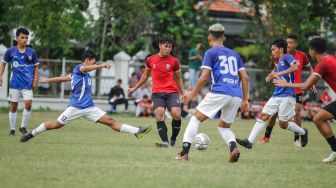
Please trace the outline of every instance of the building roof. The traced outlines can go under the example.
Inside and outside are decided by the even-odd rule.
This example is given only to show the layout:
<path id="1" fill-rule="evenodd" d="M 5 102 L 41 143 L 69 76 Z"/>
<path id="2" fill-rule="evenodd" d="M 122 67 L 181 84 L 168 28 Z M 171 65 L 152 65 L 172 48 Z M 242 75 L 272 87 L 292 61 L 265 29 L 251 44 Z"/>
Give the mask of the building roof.
<path id="1" fill-rule="evenodd" d="M 212 0 L 211 4 L 209 6 L 209 10 L 212 11 L 220 12 L 235 13 L 241 13 L 248 14 L 249 12 L 249 10 L 240 4 L 243 1 L 241 0 Z M 208 0 L 205 0 L 201 1 L 193 7 L 197 10 L 201 7 L 204 11 L 207 7 Z"/>

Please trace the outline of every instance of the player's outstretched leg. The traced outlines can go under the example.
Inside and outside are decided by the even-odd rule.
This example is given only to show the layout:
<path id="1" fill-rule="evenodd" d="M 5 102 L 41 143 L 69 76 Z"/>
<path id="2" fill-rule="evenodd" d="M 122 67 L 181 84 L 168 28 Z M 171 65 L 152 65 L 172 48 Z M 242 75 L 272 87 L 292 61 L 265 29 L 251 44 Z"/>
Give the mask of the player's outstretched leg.
<path id="1" fill-rule="evenodd" d="M 299 134 L 301 138 L 301 146 L 304 147 L 307 145 L 308 141 L 308 130 L 306 128 L 302 128 L 297 125 L 297 124 L 293 122 L 289 122 L 280 120 L 279 123 L 281 128 L 286 129 Z"/>
<path id="2" fill-rule="evenodd" d="M 270 137 L 274 126 L 276 122 L 276 119 L 278 115 L 278 113 L 276 113 L 273 115 L 272 116 L 268 122 L 267 127 L 266 125 L 266 130 L 264 136 L 265 137 L 260 138 L 257 143 L 268 143 L 270 141 Z"/>
<path id="3" fill-rule="evenodd" d="M 151 127 L 150 126 L 144 127 L 135 127 L 131 125 L 123 124 L 120 123 L 115 120 L 111 117 L 105 114 L 98 120 L 98 122 L 106 125 L 113 129 L 113 130 L 124 133 L 129 133 L 134 135 L 138 138 L 140 138 L 151 131 Z"/>
<path id="4" fill-rule="evenodd" d="M 32 132 L 23 134 L 20 140 L 22 142 L 26 142 L 33 138 L 34 137 L 38 134 L 39 134 L 48 130 L 57 129 L 62 127 L 65 126 L 57 121 L 48 121 L 41 124 L 35 129 Z"/>
<path id="5" fill-rule="evenodd" d="M 248 138 L 246 139 L 240 139 L 238 138 L 236 139 L 237 143 L 243 146 L 248 149 L 251 149 L 256 138 L 262 131 L 265 125 L 265 121 L 261 119 L 257 119 L 257 120 Z"/>
<path id="6" fill-rule="evenodd" d="M 217 127 L 218 130 L 220 134 L 226 143 L 230 148 L 230 151 L 229 162 L 238 162 L 239 156 L 240 158 L 240 153 L 237 147 L 236 140 L 234 133 L 231 130 L 229 126 L 223 126 L 224 124 L 222 123 L 225 123 L 221 121 L 219 127 Z"/>

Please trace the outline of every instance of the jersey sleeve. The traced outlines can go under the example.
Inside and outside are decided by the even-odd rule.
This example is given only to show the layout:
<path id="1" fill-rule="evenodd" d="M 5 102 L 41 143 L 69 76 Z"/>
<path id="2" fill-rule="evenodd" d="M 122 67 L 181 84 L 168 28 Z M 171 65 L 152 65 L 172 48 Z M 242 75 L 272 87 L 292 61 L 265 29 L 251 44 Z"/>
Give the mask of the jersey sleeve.
<path id="1" fill-rule="evenodd" d="M 238 70 L 240 71 L 245 69 L 243 61 L 239 55 L 237 55 L 237 60 Z"/>
<path id="2" fill-rule="evenodd" d="M 313 75 L 314 74 L 321 78 L 322 77 L 327 73 L 327 63 L 326 63 L 323 61 L 319 63 L 318 62 L 314 70 L 314 71 Z"/>
<path id="3" fill-rule="evenodd" d="M 284 57 L 286 58 L 285 61 L 286 62 L 291 66 L 293 63 L 297 63 L 296 62 L 295 58 L 291 55 L 288 54 Z"/>
<path id="4" fill-rule="evenodd" d="M 309 66 L 310 64 L 310 62 L 308 57 L 305 53 L 303 56 L 303 66 Z"/>
<path id="5" fill-rule="evenodd" d="M 212 70 L 213 59 L 212 58 L 210 51 L 208 51 L 210 50 L 206 51 L 204 56 L 201 68 L 204 68 Z"/>
<path id="6" fill-rule="evenodd" d="M 177 59 L 176 59 L 173 70 L 175 73 L 175 71 L 179 71 L 180 69 L 180 61 Z"/>
<path id="7" fill-rule="evenodd" d="M 12 58 L 11 55 L 12 51 L 11 48 L 6 51 L 2 61 L 6 63 L 9 63 L 10 62 Z"/>
<path id="8" fill-rule="evenodd" d="M 188 57 L 191 57 L 196 55 L 194 50 L 190 50 L 188 53 Z"/>
<path id="9" fill-rule="evenodd" d="M 37 53 L 34 51 L 32 55 L 32 61 L 34 65 L 38 65 L 39 63 Z"/>
<path id="10" fill-rule="evenodd" d="M 147 69 L 151 69 L 151 66 L 149 61 L 150 61 L 148 57 L 145 62 L 145 65 Z"/>
<path id="11" fill-rule="evenodd" d="M 79 64 L 73 69 L 73 73 L 71 76 L 73 76 L 73 74 L 78 74 L 80 75 L 84 74 L 84 73 L 80 71 L 80 69 L 83 65 L 84 64 Z"/>

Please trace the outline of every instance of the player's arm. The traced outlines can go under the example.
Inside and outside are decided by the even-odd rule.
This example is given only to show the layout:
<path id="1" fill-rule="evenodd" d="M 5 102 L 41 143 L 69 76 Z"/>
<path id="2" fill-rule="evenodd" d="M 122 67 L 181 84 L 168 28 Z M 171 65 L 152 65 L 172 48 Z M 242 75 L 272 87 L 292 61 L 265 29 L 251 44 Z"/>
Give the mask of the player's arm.
<path id="1" fill-rule="evenodd" d="M 273 80 L 274 85 L 281 87 L 287 87 L 296 89 L 305 90 L 309 89 L 310 88 L 315 84 L 317 83 L 317 81 L 321 78 L 317 75 L 315 74 L 311 74 L 308 79 L 303 83 L 289 83 L 285 80 L 281 79 L 277 79 Z"/>
<path id="2" fill-rule="evenodd" d="M 289 68 L 285 70 L 280 72 L 276 72 L 275 74 L 276 76 L 274 77 L 277 77 L 283 75 L 289 74 L 294 72 L 298 70 L 298 66 L 297 66 L 296 62 L 295 62 L 291 64 L 290 68 Z"/>
<path id="3" fill-rule="evenodd" d="M 310 76 L 311 74 L 312 76 L 314 72 L 313 68 L 310 63 L 304 67 L 309 71 Z M 314 84 L 311 88 L 314 93 L 317 93 L 316 85 Z"/>
<path id="4" fill-rule="evenodd" d="M 139 81 L 136 85 L 135 87 L 131 88 L 128 89 L 128 93 L 130 93 L 130 94 L 134 92 L 135 91 L 145 83 L 148 79 L 150 75 L 151 71 L 152 70 L 148 68 L 147 67 L 142 75 L 141 79 Z"/>
<path id="5" fill-rule="evenodd" d="M 47 79 L 46 79 L 42 77 L 39 79 L 39 82 L 42 83 L 53 83 L 64 82 L 71 81 L 71 76 L 69 75 L 60 77 L 55 77 Z"/>
<path id="6" fill-rule="evenodd" d="M 80 71 L 84 73 L 85 73 L 95 70 L 102 68 L 110 69 L 111 67 L 111 65 L 106 63 L 102 63 L 104 64 L 89 65 L 85 65 L 80 67 Z"/>
<path id="7" fill-rule="evenodd" d="M 2 79 L 5 69 L 7 63 L 6 63 L 3 61 L 2 60 L 0 67 L 0 86 L 2 86 L 3 78 Z"/>
<path id="8" fill-rule="evenodd" d="M 243 69 L 239 71 L 239 75 L 242 85 L 243 96 L 242 101 L 241 107 L 243 111 L 248 111 L 249 109 L 249 105 L 250 107 L 248 100 L 249 100 L 248 93 L 248 82 L 249 78 L 247 73 L 245 69 Z"/>
<path id="9" fill-rule="evenodd" d="M 181 69 L 179 70 L 174 72 L 176 80 L 177 85 L 182 95 L 184 95 L 185 91 L 184 90 L 184 86 L 182 78 Z"/>
<path id="10" fill-rule="evenodd" d="M 38 64 L 34 65 L 34 74 L 33 85 L 33 89 L 32 87 L 33 91 L 36 87 L 37 88 L 39 80 L 38 69 Z"/>

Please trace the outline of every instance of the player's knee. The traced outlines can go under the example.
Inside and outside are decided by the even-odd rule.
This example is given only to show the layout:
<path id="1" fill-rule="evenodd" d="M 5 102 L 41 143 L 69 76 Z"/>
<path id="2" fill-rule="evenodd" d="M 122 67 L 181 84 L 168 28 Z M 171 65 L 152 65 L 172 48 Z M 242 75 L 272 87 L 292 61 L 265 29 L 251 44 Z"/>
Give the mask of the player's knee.
<path id="1" fill-rule="evenodd" d="M 321 121 L 322 123 L 322 119 L 317 115 L 316 114 L 313 118 L 313 122 L 317 125 L 320 124 Z"/>

